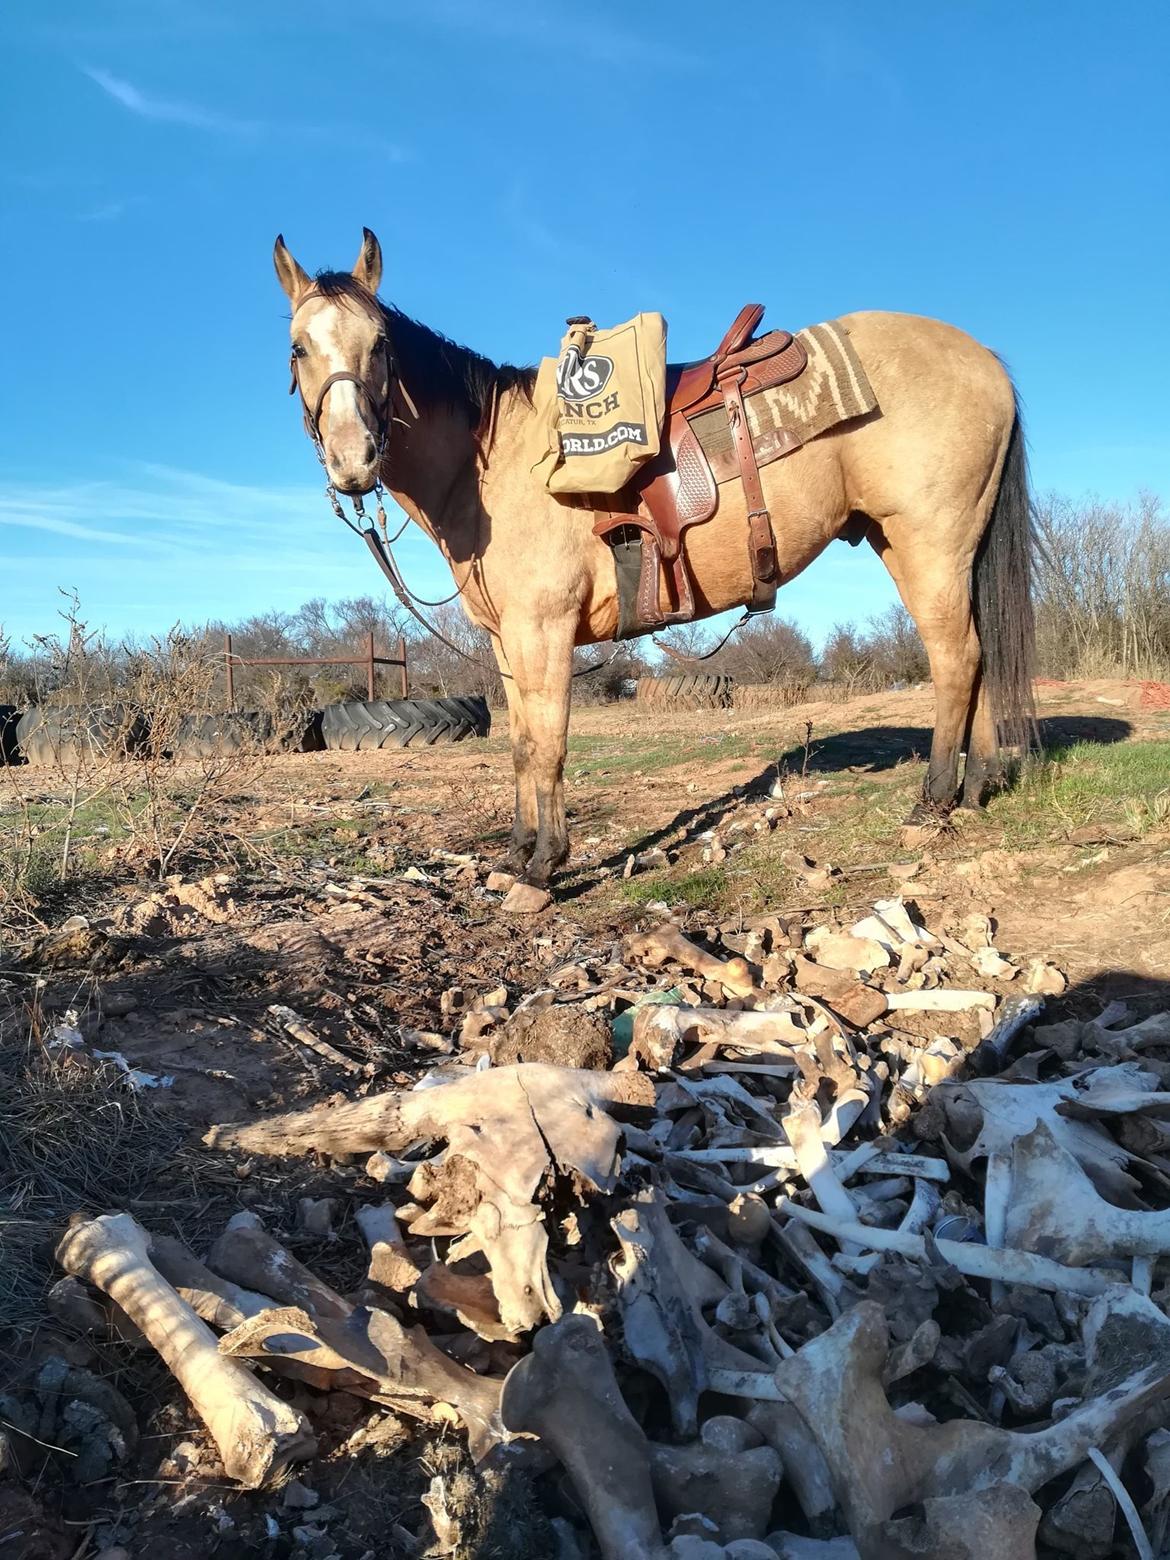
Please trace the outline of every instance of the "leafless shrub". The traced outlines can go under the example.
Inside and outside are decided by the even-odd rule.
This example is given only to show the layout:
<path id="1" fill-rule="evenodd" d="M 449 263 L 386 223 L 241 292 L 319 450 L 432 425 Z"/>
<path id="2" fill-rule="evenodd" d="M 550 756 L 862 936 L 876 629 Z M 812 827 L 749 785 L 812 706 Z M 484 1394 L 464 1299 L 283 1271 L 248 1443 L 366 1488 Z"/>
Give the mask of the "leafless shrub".
<path id="1" fill-rule="evenodd" d="M 1077 502 L 1050 494 L 1038 506 L 1037 519 L 1041 548 L 1037 577 L 1037 624 L 1039 668 L 1047 675 L 1057 677 L 1121 676 L 1163 680 L 1170 677 L 1170 520 L 1160 499 L 1148 494 L 1128 506 L 1094 500 Z"/>

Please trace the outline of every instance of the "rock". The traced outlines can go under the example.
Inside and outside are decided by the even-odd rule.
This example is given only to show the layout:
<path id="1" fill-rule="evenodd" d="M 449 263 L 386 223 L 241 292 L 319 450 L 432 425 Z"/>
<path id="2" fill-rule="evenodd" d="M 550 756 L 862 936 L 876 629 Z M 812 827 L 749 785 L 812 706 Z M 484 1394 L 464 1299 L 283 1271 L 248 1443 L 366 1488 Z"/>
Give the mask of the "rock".
<path id="1" fill-rule="evenodd" d="M 529 884 L 517 881 L 513 883 L 501 903 L 501 909 L 510 913 L 531 915 L 539 913 L 551 904 L 551 895 L 548 891 Z"/>
<path id="2" fill-rule="evenodd" d="M 609 1021 L 600 1014 L 583 1011 L 579 1004 L 554 1004 L 543 1008 L 522 1008 L 508 1020 L 502 1031 L 491 1039 L 489 1053 L 494 1066 L 521 1062 L 539 1062 L 580 1069 L 605 1070 L 613 1060 L 612 1036 Z"/>
<path id="3" fill-rule="evenodd" d="M 314 1508 L 318 1505 L 320 1497 L 318 1493 L 304 1484 L 300 1480 L 294 1479 L 285 1486 L 282 1505 L 287 1509 L 306 1510 Z"/>
<path id="4" fill-rule="evenodd" d="M 332 1232 L 332 1221 L 335 1204 L 333 1199 L 327 1198 L 318 1199 L 302 1198 L 297 1201 L 297 1228 L 307 1234 L 320 1238 L 327 1238 Z"/>
<path id="5" fill-rule="evenodd" d="M 495 870 L 490 872 L 486 880 L 486 887 L 489 891 L 507 894 L 516 883 L 516 879 L 514 875 L 504 871 Z"/>
<path id="6" fill-rule="evenodd" d="M 462 1044 L 467 1045 L 481 1039 L 508 1016 L 505 1008 L 491 1008 L 472 1011 L 464 1018 L 460 1030 L 460 1039 Z"/>
<path id="7" fill-rule="evenodd" d="M 870 972 L 888 966 L 890 961 L 888 951 L 875 939 L 855 936 L 849 933 L 835 932 L 826 927 L 818 927 L 807 935 L 806 945 L 818 964 L 835 970 Z"/>
<path id="8" fill-rule="evenodd" d="M 888 1009 L 888 1001 L 885 993 L 859 982 L 854 982 L 848 989 L 827 1001 L 829 1005 L 837 1015 L 856 1028 L 863 1029 L 885 1015 Z"/>
<path id="9" fill-rule="evenodd" d="M 793 959 L 793 976 L 797 989 L 824 1001 L 842 1018 L 857 1028 L 864 1028 L 886 1012 L 888 1005 L 886 994 L 857 980 L 852 973 L 816 964 L 800 955 Z"/>

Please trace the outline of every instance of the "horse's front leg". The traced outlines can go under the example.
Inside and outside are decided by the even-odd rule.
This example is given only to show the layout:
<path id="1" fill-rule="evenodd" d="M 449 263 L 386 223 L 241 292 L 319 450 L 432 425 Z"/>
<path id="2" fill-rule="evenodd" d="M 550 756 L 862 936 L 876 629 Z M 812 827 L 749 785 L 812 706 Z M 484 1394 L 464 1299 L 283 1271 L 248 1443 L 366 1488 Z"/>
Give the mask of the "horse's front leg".
<path id="1" fill-rule="evenodd" d="M 523 782 L 519 762 L 517 768 L 518 799 L 526 782 L 533 787 L 536 811 L 536 837 L 524 876 L 528 882 L 544 887 L 568 856 L 569 848 L 563 784 L 571 689 L 572 657 L 576 626 L 576 617 L 540 621 L 533 619 L 503 637 L 508 666 L 516 686 L 509 696 L 510 708 L 517 697 L 522 708 L 525 733 Z M 518 812 L 517 829 L 523 829 L 523 811 Z"/>
<path id="2" fill-rule="evenodd" d="M 503 684 L 508 707 L 510 736 L 515 778 L 515 812 L 510 844 L 505 863 L 509 871 L 519 876 L 527 870 L 536 842 L 538 830 L 538 815 L 535 779 L 532 763 L 532 745 L 526 720 L 524 702 L 515 678 L 510 673 L 507 660 L 498 641 L 493 645 L 503 678 Z"/>

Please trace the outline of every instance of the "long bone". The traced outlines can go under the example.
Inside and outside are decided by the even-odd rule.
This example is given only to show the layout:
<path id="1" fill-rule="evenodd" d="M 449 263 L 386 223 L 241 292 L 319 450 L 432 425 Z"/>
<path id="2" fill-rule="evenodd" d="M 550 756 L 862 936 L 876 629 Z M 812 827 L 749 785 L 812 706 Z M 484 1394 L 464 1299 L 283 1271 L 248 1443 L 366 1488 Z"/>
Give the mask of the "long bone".
<path id="1" fill-rule="evenodd" d="M 1029 1492 L 1081 1462 L 1091 1448 L 1170 1391 L 1170 1363 L 1150 1366 L 1045 1430 L 1025 1434 L 963 1419 L 926 1428 L 908 1423 L 892 1411 L 880 1381 L 888 1352 L 888 1331 L 883 1311 L 873 1302 L 863 1302 L 776 1370 L 777 1386 L 798 1409 L 830 1466 L 837 1496 L 858 1546 L 899 1508 L 939 1496 L 962 1494 L 1009 1482 Z"/>
<path id="2" fill-rule="evenodd" d="M 57 1259 L 67 1271 L 94 1284 L 122 1308 L 160 1355 L 178 1381 L 218 1447 L 227 1475 L 248 1488 L 257 1488 L 279 1474 L 291 1462 L 312 1457 L 317 1444 L 304 1417 L 265 1387 L 243 1366 L 222 1356 L 212 1331 L 153 1266 L 148 1255 L 148 1236 L 130 1215 L 122 1213 L 75 1221 L 57 1246 Z"/>
<path id="3" fill-rule="evenodd" d="M 689 939 L 673 923 L 665 923 L 644 934 L 635 934 L 625 939 L 624 950 L 627 957 L 635 959 L 652 969 L 672 961 L 706 979 L 718 983 L 733 997 L 742 998 L 753 994 L 755 990 L 750 968 L 746 960 L 739 956 L 725 960 L 703 949 Z"/>
<path id="4" fill-rule="evenodd" d="M 382 1148 L 400 1151 L 421 1140 L 445 1139 L 449 1145 L 444 1169 L 464 1163 L 479 1203 L 466 1221 L 467 1234 L 459 1255 L 482 1249 L 487 1258 L 504 1328 L 516 1334 L 562 1311 L 547 1266 L 548 1237 L 540 1208 L 534 1200 L 540 1187 L 555 1169 L 576 1174 L 594 1188 L 607 1193 L 616 1185 L 621 1129 L 607 1112 L 617 1107 L 648 1108 L 654 1105 L 654 1082 L 643 1074 L 572 1070 L 544 1064 L 519 1064 L 489 1070 L 448 1085 L 412 1092 L 386 1094 L 344 1104 L 324 1106 L 258 1123 L 212 1128 L 205 1141 L 256 1153 L 306 1153 L 314 1149 L 336 1155 Z"/>
<path id="5" fill-rule="evenodd" d="M 594 1322 L 584 1316 L 568 1316 L 536 1333 L 532 1352 L 514 1367 L 505 1381 L 500 1405 L 503 1422 L 510 1432 L 538 1434 L 564 1465 L 586 1512 L 605 1560 L 665 1560 L 651 1482 L 648 1446 L 645 1435 L 620 1396 L 607 1348 Z"/>
<path id="6" fill-rule="evenodd" d="M 208 1265 L 224 1277 L 248 1290 L 271 1295 L 281 1304 L 301 1307 L 316 1317 L 344 1319 L 352 1313 L 353 1306 L 334 1291 L 294 1257 L 265 1230 L 258 1216 L 250 1211 L 242 1211 L 231 1218 L 209 1252 Z"/>
<path id="7" fill-rule="evenodd" d="M 1170 1211 L 1152 1212 L 1119 1208 L 1103 1199 L 1073 1156 L 1060 1146 L 1045 1123 L 1039 1123 L 1031 1133 L 1017 1140 L 1012 1153 L 1010 1187 L 1005 1220 L 1005 1243 L 1010 1247 L 1052 1258 L 1073 1267 L 1122 1257 L 1156 1256 L 1170 1251 Z"/>
<path id="8" fill-rule="evenodd" d="M 382 1403 L 419 1418 L 447 1420 L 445 1414 L 433 1412 L 434 1403 L 450 1404 L 467 1427 L 473 1455 L 480 1456 L 501 1438 L 497 1412 L 500 1382 L 470 1372 L 436 1348 L 421 1327 L 406 1330 L 385 1312 L 354 1307 L 347 1318 L 319 1320 L 298 1307 L 281 1307 L 270 1297 L 245 1290 L 205 1266 L 179 1242 L 166 1237 L 152 1237 L 151 1249 L 159 1269 L 203 1319 L 228 1333 L 220 1342 L 221 1352 L 259 1360 L 272 1369 L 325 1391 L 337 1390 Z"/>

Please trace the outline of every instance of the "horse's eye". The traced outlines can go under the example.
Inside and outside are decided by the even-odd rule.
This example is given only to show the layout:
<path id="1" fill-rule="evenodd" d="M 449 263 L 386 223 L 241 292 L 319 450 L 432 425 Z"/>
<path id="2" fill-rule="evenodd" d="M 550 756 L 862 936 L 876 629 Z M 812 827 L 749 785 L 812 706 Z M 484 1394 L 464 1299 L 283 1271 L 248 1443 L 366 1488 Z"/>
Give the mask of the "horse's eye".
<path id="1" fill-rule="evenodd" d="M 292 356 L 295 358 L 302 358 L 306 356 L 306 351 L 303 345 L 299 343 L 294 343 L 292 347 Z"/>

